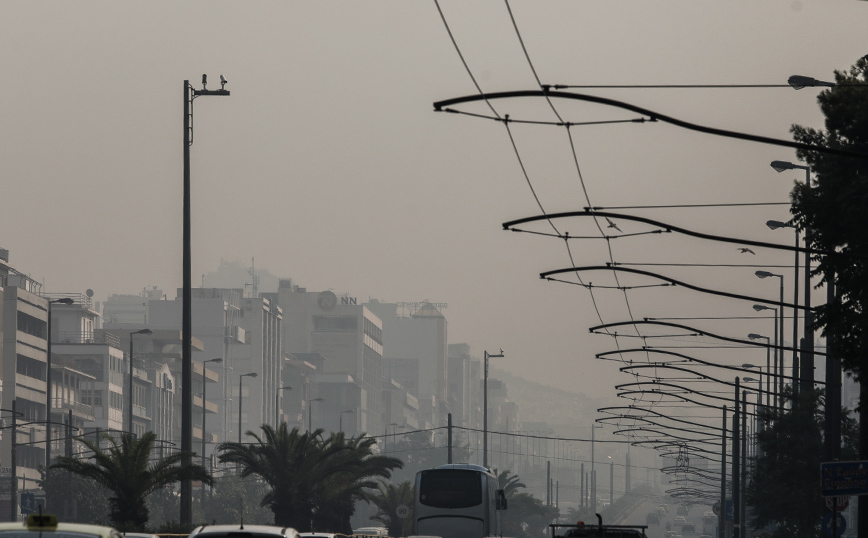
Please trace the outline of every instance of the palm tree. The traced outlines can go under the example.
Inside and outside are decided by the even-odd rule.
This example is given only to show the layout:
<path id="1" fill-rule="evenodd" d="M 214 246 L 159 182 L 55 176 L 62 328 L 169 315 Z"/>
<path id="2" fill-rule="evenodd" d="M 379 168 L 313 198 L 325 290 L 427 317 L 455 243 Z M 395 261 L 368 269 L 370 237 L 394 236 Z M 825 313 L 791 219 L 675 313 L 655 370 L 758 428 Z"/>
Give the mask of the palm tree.
<path id="1" fill-rule="evenodd" d="M 81 440 L 94 454 L 86 461 L 63 456 L 57 457 L 51 468 L 62 469 L 93 480 L 111 492 L 110 503 L 110 521 L 121 531 L 143 530 L 150 516 L 144 500 L 152 493 L 182 479 L 201 480 L 209 485 L 213 479 L 204 468 L 198 465 L 181 467 L 182 453 L 175 453 L 151 463 L 156 436 L 155 432 L 147 432 L 137 439 L 130 433 L 122 433 L 119 442 L 107 434 L 103 436 L 112 445 L 105 451 L 98 444 L 87 440 Z"/>
<path id="2" fill-rule="evenodd" d="M 505 497 L 509 498 L 517 494 L 519 488 L 526 488 L 525 484 L 519 481 L 519 476 L 514 474 L 510 477 L 511 471 L 509 470 L 498 472 L 498 468 L 494 468 L 493 471 L 497 478 L 498 482 L 498 488 L 504 490 Z"/>
<path id="3" fill-rule="evenodd" d="M 410 529 L 407 524 L 413 520 L 414 492 L 413 484 L 409 480 L 398 484 L 382 482 L 377 493 L 371 496 L 371 502 L 379 509 L 371 519 L 381 522 L 387 527 L 389 536 L 405 536 Z M 408 517 L 402 518 L 397 515 L 397 508 L 403 505 L 411 509 Z"/>
<path id="4" fill-rule="evenodd" d="M 378 484 L 373 478 L 391 478 L 391 470 L 403 467 L 403 462 L 397 458 L 374 454 L 372 449 L 376 444 L 375 439 L 363 435 L 346 439 L 343 433 L 332 433 L 330 437 L 322 441 L 323 447 L 338 446 L 345 448 L 334 456 L 334 462 L 345 469 L 319 485 L 315 494 L 316 509 L 314 520 L 316 528 L 347 534 L 353 534 L 350 520 L 355 510 L 356 501 L 371 502 L 372 493 L 377 490 Z"/>
<path id="5" fill-rule="evenodd" d="M 267 424 L 262 425 L 262 438 L 251 431 L 245 432 L 257 442 L 246 444 L 230 442 L 219 445 L 219 461 L 239 464 L 242 477 L 256 475 L 266 482 L 270 490 L 261 501 L 261 506 L 268 506 L 274 514 L 274 524 L 285 527 L 292 527 L 300 531 L 309 530 L 315 506 L 314 501 L 318 487 L 339 473 L 350 470 L 333 457 L 345 449 L 344 445 L 326 444 L 319 441 L 322 430 L 301 434 L 297 427 L 288 432 L 286 423 L 281 423 L 277 429 Z"/>

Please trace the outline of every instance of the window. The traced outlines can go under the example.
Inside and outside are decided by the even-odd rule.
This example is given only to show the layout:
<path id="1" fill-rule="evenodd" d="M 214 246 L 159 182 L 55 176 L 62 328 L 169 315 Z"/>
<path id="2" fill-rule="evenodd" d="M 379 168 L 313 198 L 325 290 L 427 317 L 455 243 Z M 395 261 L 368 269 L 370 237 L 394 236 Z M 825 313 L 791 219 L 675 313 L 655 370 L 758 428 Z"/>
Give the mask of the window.
<path id="1" fill-rule="evenodd" d="M 478 472 L 466 470 L 432 470 L 423 472 L 420 483 L 420 504 L 437 508 L 467 508 L 482 505 L 482 477 Z"/>
<path id="2" fill-rule="evenodd" d="M 314 326 L 314 331 L 339 332 L 354 332 L 357 328 L 357 320 L 356 316 L 313 316 Z"/>
<path id="3" fill-rule="evenodd" d="M 17 311 L 17 330 L 36 337 L 45 339 L 47 332 L 47 322 L 38 319 L 30 315 L 20 311 Z"/>
<path id="4" fill-rule="evenodd" d="M 46 380 L 46 365 L 39 361 L 19 354 L 17 355 L 16 370 L 18 374 L 44 381 Z"/>

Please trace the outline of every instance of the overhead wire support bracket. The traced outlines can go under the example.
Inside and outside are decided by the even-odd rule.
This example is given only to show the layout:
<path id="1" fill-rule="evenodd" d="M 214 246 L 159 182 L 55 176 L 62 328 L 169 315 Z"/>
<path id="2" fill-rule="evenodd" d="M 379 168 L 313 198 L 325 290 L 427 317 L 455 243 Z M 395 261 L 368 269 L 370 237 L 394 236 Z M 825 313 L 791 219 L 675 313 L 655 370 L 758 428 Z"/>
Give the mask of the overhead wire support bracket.
<path id="1" fill-rule="evenodd" d="M 569 92 L 545 90 L 519 90 L 513 91 L 475 94 L 438 101 L 433 103 L 434 111 L 440 112 L 445 107 L 457 104 L 479 101 L 489 101 L 497 99 L 525 97 L 542 97 L 549 98 L 553 97 L 590 102 L 628 110 L 667 123 L 686 129 L 713 135 L 790 148 L 806 151 L 811 151 L 861 159 L 868 159 L 868 154 L 851 150 L 814 145 L 734 131 L 705 126 L 681 120 L 621 101 L 597 96 Z"/>

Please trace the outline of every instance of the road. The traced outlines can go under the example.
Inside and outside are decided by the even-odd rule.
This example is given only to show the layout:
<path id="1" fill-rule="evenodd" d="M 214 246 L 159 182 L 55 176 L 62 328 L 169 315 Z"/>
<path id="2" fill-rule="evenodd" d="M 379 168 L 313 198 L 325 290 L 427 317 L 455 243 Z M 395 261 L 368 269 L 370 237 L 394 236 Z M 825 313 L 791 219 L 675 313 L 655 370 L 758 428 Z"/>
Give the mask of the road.
<path id="1" fill-rule="evenodd" d="M 705 505 L 692 505 L 687 507 L 687 513 L 684 517 L 686 523 L 692 523 L 696 529 L 694 533 L 682 532 L 683 526 L 675 521 L 678 514 L 679 504 L 674 500 L 657 496 L 648 498 L 635 509 L 633 513 L 629 515 L 623 524 L 632 525 L 647 525 L 646 534 L 649 538 L 664 538 L 664 534 L 667 529 L 667 521 L 671 530 L 685 538 L 700 538 L 703 533 L 702 519 L 705 512 L 710 511 L 709 507 Z M 647 522 L 648 513 L 656 513 L 656 508 L 664 503 L 668 503 L 668 510 L 660 518 L 660 523 L 656 524 Z"/>

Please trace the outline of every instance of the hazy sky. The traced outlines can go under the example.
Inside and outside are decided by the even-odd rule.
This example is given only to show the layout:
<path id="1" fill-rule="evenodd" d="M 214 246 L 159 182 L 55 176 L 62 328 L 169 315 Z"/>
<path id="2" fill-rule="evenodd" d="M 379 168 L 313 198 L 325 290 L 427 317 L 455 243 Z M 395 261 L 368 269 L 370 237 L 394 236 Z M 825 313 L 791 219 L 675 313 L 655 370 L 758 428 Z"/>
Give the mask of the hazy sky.
<path id="1" fill-rule="evenodd" d="M 614 396 L 614 383 L 630 381 L 616 363 L 593 360 L 594 353 L 642 344 L 635 339 L 588 335 L 588 326 L 648 317 L 754 316 L 750 303 L 668 288 L 615 291 L 540 281 L 538 273 L 571 265 L 563 240 L 501 231 L 501 222 L 540 214 L 524 172 L 547 212 L 578 210 L 587 204 L 564 127 L 511 124 L 520 164 L 505 126 L 489 120 L 432 112 L 433 101 L 476 93 L 432 1 L 200 2 L 0 2 L 0 159 L 3 177 L 0 247 L 10 249 L 12 265 L 44 282 L 47 293 L 95 290 L 97 299 L 159 285 L 172 296 L 181 283 L 182 83 L 208 73 L 212 89 L 225 74 L 232 97 L 196 99 L 193 154 L 193 283 L 224 260 L 250 260 L 311 290 L 332 289 L 361 299 L 446 302 L 450 342 L 469 342 L 475 351 L 505 349 L 502 367 L 531 379 L 598 396 Z M 609 1 L 542 2 L 513 0 L 509 3 L 536 72 L 544 84 L 783 84 L 792 73 L 828 79 L 866 53 L 864 2 L 738 1 Z M 767 165 L 774 159 L 795 160 L 794 151 L 694 133 L 664 124 L 625 124 L 571 128 L 584 186 L 593 206 L 783 202 L 799 172 L 776 173 Z M 628 101 L 691 122 L 786 139 L 791 123 L 822 126 L 814 89 L 576 90 Z M 440 7 L 471 70 L 484 92 L 536 89 L 536 81 L 519 43 L 505 3 L 442 0 Z M 733 246 L 672 235 L 612 239 L 611 258 L 621 263 L 764 264 L 784 266 L 787 299 L 792 296 L 792 255 L 760 251 L 743 255 Z M 765 220 L 789 218 L 785 205 L 723 208 L 623 210 L 703 232 L 791 244 L 792 232 L 767 230 Z M 752 268 L 642 267 L 702 286 L 776 299 L 777 279 L 758 280 Z M 557 111 L 572 122 L 636 118 L 635 114 L 588 104 L 556 102 Z M 494 102 L 497 112 L 518 119 L 553 121 L 555 115 L 543 100 Z M 685 321 L 731 337 L 772 330 L 771 320 Z M 611 260 L 605 241 L 589 240 L 569 243 L 576 265 L 599 265 Z M 764 351 L 726 350 L 696 356 L 735 363 L 765 361 Z M 573 236 L 600 236 L 591 219 L 557 223 Z M 614 284 L 610 274 L 598 272 L 584 279 L 598 285 Z M 651 228 L 623 220 L 616 223 L 627 234 Z M 621 275 L 621 285 L 654 284 L 653 280 Z M 479 104 L 462 109 L 490 114 Z"/>

